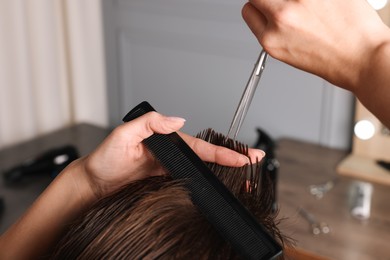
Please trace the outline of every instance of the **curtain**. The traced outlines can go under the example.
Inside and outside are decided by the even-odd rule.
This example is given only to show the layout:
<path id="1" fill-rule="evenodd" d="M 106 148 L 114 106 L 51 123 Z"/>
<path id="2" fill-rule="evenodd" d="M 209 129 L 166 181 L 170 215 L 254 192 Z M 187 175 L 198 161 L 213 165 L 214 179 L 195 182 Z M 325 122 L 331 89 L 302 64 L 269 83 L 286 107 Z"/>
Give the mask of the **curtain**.
<path id="1" fill-rule="evenodd" d="M 0 148 L 70 125 L 83 122 L 106 127 L 108 122 L 103 52 L 102 26 L 100 0 L 0 0 Z"/>

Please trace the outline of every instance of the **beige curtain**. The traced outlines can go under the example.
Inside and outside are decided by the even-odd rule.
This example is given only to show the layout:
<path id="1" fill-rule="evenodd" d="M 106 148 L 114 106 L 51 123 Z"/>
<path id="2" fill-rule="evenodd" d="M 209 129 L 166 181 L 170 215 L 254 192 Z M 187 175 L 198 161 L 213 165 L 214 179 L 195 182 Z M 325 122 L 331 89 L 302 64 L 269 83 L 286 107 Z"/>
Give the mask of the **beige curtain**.
<path id="1" fill-rule="evenodd" d="M 0 0 L 0 148 L 67 126 L 77 123 L 84 122 L 102 126 L 108 126 L 104 66 L 100 0 Z"/>

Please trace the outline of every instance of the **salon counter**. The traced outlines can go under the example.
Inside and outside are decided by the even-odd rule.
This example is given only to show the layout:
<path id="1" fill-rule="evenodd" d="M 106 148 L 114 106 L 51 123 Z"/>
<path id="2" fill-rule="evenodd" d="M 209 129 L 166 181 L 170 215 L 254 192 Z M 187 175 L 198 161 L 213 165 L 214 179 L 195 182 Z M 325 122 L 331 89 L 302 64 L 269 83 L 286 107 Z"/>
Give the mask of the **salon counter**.
<path id="1" fill-rule="evenodd" d="M 390 259 L 389 243 L 390 239 L 390 187 L 374 184 L 371 205 L 371 217 L 367 220 L 363 221 L 353 218 L 350 213 L 350 193 L 351 185 L 357 180 L 337 175 L 336 170 L 337 164 L 347 155 L 346 151 L 326 148 L 316 145 L 288 139 L 280 139 L 277 144 L 277 157 L 280 163 L 278 189 L 278 199 L 281 217 L 287 218 L 281 223 L 281 230 L 297 241 L 295 246 L 311 253 L 331 259 L 354 260 L 367 260 Z M 297 210 L 302 207 L 319 221 L 326 222 L 330 228 L 330 233 L 316 235 L 312 234 L 310 224 Z M 324 194 L 323 198 L 318 199 L 310 193 L 309 186 L 321 184 L 334 180 L 334 187 Z"/>
<path id="2" fill-rule="evenodd" d="M 87 124 L 79 124 L 74 126 L 65 128 L 39 137 L 29 141 L 5 148 L 0 151 L 0 197 L 4 202 L 4 207 L 2 215 L 0 215 L 0 235 L 25 212 L 27 209 L 39 195 L 48 185 L 52 179 L 49 174 L 39 174 L 28 179 L 30 181 L 11 187 L 5 186 L 2 172 L 12 167 L 19 164 L 27 159 L 32 158 L 48 150 L 68 145 L 72 145 L 76 147 L 81 157 L 94 150 L 109 133 L 107 129 L 102 128 Z"/>

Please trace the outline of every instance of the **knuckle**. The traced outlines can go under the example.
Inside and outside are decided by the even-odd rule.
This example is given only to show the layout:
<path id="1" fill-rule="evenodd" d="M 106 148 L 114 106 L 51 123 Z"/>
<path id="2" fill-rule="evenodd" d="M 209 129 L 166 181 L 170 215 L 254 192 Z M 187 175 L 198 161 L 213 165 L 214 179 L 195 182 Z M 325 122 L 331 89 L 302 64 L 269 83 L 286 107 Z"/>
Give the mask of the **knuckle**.
<path id="1" fill-rule="evenodd" d="M 241 10 L 241 14 L 243 18 L 248 17 L 248 16 L 250 12 L 251 4 L 252 3 L 249 2 L 245 3 Z"/>
<path id="2" fill-rule="evenodd" d="M 279 27 L 285 27 L 294 22 L 296 13 L 296 11 L 292 10 L 295 8 L 292 8 L 291 4 L 285 4 L 287 5 L 282 5 L 277 8 L 273 14 L 273 20 L 276 26 Z"/>
<path id="3" fill-rule="evenodd" d="M 149 125 L 150 123 L 158 120 L 161 116 L 160 114 L 155 111 L 150 111 L 152 112 L 148 112 L 145 116 L 147 119 Z"/>
<path id="4" fill-rule="evenodd" d="M 268 31 L 264 31 L 259 37 L 258 39 L 264 49 L 269 53 L 273 46 L 274 48 L 274 42 L 273 35 Z"/>
<path id="5" fill-rule="evenodd" d="M 147 120 L 145 126 L 147 132 L 155 132 L 156 128 L 158 128 L 160 124 L 161 115 L 158 113 L 154 111 L 153 111 L 146 113 Z"/>
<path id="6" fill-rule="evenodd" d="M 128 131 L 127 127 L 128 126 L 126 125 L 130 123 L 125 123 L 125 124 L 120 125 L 115 128 L 112 132 L 112 135 L 115 136 L 124 136 L 126 135 Z"/>

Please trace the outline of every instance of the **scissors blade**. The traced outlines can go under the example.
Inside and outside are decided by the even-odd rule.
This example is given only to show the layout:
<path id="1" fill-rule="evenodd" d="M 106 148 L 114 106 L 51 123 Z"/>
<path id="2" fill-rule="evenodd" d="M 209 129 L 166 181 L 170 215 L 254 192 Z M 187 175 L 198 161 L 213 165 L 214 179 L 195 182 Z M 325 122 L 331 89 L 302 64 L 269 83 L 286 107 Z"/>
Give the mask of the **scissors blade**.
<path id="1" fill-rule="evenodd" d="M 253 98 L 257 87 L 262 75 L 268 55 L 266 51 L 262 50 L 256 62 L 253 70 L 245 88 L 235 113 L 228 132 L 227 138 L 231 138 L 235 140 L 242 125 L 246 115 L 249 109 L 249 107 Z"/>

